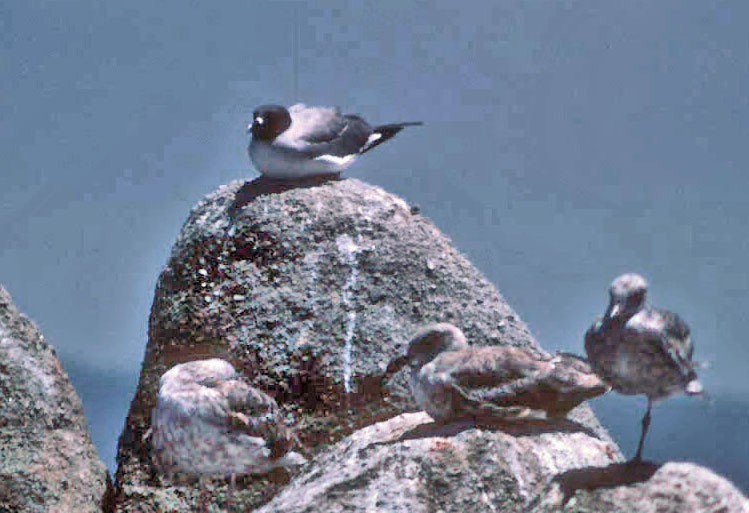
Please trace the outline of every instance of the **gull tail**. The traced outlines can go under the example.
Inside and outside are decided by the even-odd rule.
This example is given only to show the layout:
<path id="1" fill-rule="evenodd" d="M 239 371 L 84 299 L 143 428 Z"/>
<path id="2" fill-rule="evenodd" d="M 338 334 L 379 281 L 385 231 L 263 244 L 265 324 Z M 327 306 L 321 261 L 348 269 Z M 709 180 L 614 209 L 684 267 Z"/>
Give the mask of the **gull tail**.
<path id="1" fill-rule="evenodd" d="M 698 395 L 702 396 L 707 395 L 701 383 L 696 379 L 694 379 L 687 384 L 685 388 L 685 393 L 688 395 Z"/>
<path id="2" fill-rule="evenodd" d="M 362 148 L 359 153 L 363 154 L 392 138 L 404 128 L 410 126 L 419 126 L 423 125 L 423 122 L 402 122 L 378 126 L 373 128 L 373 132 L 369 137 L 366 144 Z"/>
<path id="3" fill-rule="evenodd" d="M 714 405 L 714 398 L 703 386 L 698 380 L 694 379 L 687 384 L 684 391 L 686 395 L 693 397 L 697 397 L 703 401 L 710 405 Z"/>

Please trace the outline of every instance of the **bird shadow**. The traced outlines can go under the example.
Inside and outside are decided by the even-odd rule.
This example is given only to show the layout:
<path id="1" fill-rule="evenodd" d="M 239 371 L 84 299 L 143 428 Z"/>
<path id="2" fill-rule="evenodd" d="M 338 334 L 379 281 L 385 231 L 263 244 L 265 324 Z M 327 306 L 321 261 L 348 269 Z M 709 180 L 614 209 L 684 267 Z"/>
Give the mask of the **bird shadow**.
<path id="1" fill-rule="evenodd" d="M 280 193 L 299 188 L 309 188 L 318 186 L 331 182 L 342 180 L 340 174 L 324 174 L 292 179 L 275 179 L 261 176 L 251 181 L 245 182 L 236 193 L 235 198 L 229 208 L 229 215 L 233 219 L 242 208 L 261 196 Z"/>
<path id="2" fill-rule="evenodd" d="M 386 442 L 379 442 L 375 445 L 388 445 L 405 441 L 434 437 L 448 437 L 455 436 L 464 431 L 476 428 L 503 432 L 515 436 L 528 436 L 560 432 L 569 433 L 580 432 L 595 438 L 600 438 L 598 434 L 586 425 L 567 419 L 524 418 L 479 418 L 461 419 L 446 423 L 434 421 L 426 424 L 421 424 L 407 431 L 397 438 Z"/>
<path id="3" fill-rule="evenodd" d="M 603 488 L 612 488 L 631 485 L 646 482 L 655 474 L 662 465 L 657 463 L 639 460 L 631 460 L 626 462 L 614 463 L 604 467 L 587 467 L 574 469 L 563 472 L 555 476 L 550 480 L 550 484 L 558 484 L 563 497 L 561 506 L 564 506 L 579 490 L 590 491 Z"/>

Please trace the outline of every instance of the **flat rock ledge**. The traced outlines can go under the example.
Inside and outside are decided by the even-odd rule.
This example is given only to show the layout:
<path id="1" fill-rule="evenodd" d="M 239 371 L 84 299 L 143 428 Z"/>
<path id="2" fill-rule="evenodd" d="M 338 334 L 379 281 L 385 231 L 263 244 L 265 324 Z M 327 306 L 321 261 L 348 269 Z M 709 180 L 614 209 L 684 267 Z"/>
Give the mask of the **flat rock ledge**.
<path id="1" fill-rule="evenodd" d="M 52 347 L 48 345 L 35 325 L 16 308 L 9 293 L 0 285 L 0 428 L 0 512 L 27 513 L 88 513 L 101 512 L 106 505 L 108 475 L 91 441 L 81 402 Z"/>
<path id="2" fill-rule="evenodd" d="M 467 512 L 588 513 L 745 513 L 749 511 L 749 501 L 727 480 L 702 467 L 687 463 L 668 463 L 664 465 L 623 463 L 616 447 L 608 441 L 566 422 L 547 424 L 518 421 L 500 426 L 478 428 L 468 423 L 436 426 L 424 412 L 402 415 L 362 429 L 326 450 L 306 466 L 298 476 L 268 504 L 258 509 L 257 513 L 309 513 L 323 511 L 327 513 L 463 513 Z"/>
<path id="3" fill-rule="evenodd" d="M 403 414 L 362 429 L 326 450 L 306 466 L 296 478 L 270 502 L 256 511 L 260 513 L 282 512 L 287 513 L 399 512 L 408 513 L 522 512 L 543 490 L 550 476 L 572 469 L 591 466 L 604 467 L 621 460 L 618 450 L 611 442 L 563 422 L 557 425 L 527 421 L 509 422 L 502 426 L 478 428 L 470 423 L 456 423 L 444 426 L 436 426 L 425 412 Z"/>

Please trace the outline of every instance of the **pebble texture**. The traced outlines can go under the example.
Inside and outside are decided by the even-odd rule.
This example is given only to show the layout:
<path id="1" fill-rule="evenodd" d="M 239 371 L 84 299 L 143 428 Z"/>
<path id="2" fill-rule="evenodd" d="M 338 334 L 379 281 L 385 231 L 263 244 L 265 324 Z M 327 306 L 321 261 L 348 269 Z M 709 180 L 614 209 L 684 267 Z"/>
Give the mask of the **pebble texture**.
<path id="1" fill-rule="evenodd" d="M 18 311 L 7 291 L 0 287 L 0 423 L 0 513 L 38 513 L 101 512 L 105 501 L 108 475 L 92 444 L 81 403 L 52 347 L 47 344 L 35 325 Z"/>
<path id="2" fill-rule="evenodd" d="M 159 279 L 151 313 L 148 344 L 138 387 L 120 440 L 117 479 L 117 511 L 186 511 L 196 496 L 196 487 L 172 487 L 152 471 L 146 435 L 161 373 L 177 363 L 216 355 L 229 361 L 261 389 L 273 396 L 296 426 L 303 445 L 313 454 L 364 426 L 415 408 L 404 388 L 404 372 L 382 383 L 381 376 L 389 360 L 404 353 L 409 337 L 424 323 L 446 321 L 461 327 L 473 345 L 503 344 L 538 347 L 524 324 L 497 291 L 432 223 L 401 199 L 381 189 L 353 179 L 326 182 L 291 188 L 260 179 L 247 183 L 234 182 L 209 195 L 193 209 L 174 246 L 168 262 Z M 287 476 L 271 476 L 270 480 L 253 478 L 237 487 L 233 500 L 247 509 L 270 500 Z M 225 483 L 210 483 L 208 490 L 224 508 Z M 599 430 L 597 422 L 586 407 L 579 412 L 585 424 Z"/>

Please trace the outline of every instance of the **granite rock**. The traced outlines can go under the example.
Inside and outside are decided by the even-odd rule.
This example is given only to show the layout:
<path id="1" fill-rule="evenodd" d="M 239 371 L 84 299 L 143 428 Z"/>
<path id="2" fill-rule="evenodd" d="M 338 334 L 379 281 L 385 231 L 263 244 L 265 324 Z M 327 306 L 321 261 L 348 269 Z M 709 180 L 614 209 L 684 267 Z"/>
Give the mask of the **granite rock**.
<path id="1" fill-rule="evenodd" d="M 101 512 L 106 507 L 108 475 L 93 446 L 81 402 L 53 349 L 44 339 L 36 326 L 16 308 L 8 292 L 0 286 L 0 417 L 0 512 L 27 513 Z"/>
<path id="2" fill-rule="evenodd" d="M 321 453 L 277 497 L 256 512 L 311 513 L 321 511 L 328 513 L 358 512 L 457 513 L 523 512 L 544 488 L 550 476 L 581 467 L 604 467 L 621 460 L 618 449 L 610 442 L 571 422 L 555 421 L 547 423 L 528 420 L 518 420 L 490 427 L 477 427 L 466 421 L 437 426 L 425 412 L 404 414 L 362 429 Z"/>

